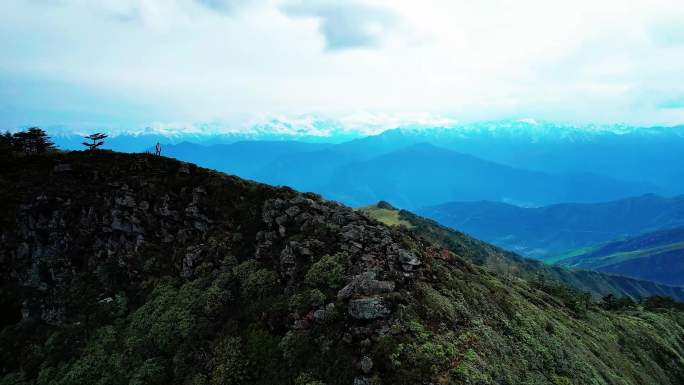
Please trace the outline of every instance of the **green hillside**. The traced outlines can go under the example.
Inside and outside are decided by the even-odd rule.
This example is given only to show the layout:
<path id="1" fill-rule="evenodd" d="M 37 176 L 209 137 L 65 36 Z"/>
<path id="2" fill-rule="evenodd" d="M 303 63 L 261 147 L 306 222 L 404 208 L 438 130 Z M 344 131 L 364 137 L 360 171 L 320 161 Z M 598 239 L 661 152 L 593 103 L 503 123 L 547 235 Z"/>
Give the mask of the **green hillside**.
<path id="1" fill-rule="evenodd" d="M 0 173 L 1 282 L 3 315 L 0 336 L 0 384 L 278 384 L 311 385 L 354 384 L 680 384 L 684 382 L 684 314 L 677 305 L 660 300 L 608 310 L 571 291 L 549 284 L 528 282 L 477 267 L 470 262 L 488 258 L 488 245 L 466 239 L 453 250 L 431 242 L 428 233 L 397 226 L 389 227 L 347 207 L 289 189 L 258 184 L 161 157 L 100 152 L 74 153 L 6 159 Z M 400 219 L 412 222 L 402 213 Z"/>
<path id="2" fill-rule="evenodd" d="M 549 265 L 539 261 L 523 257 L 478 240 L 458 231 L 441 225 L 432 220 L 421 217 L 405 210 L 393 209 L 395 221 L 385 222 L 389 225 L 395 225 L 399 221 L 408 222 L 415 233 L 450 250 L 476 264 L 487 268 L 505 276 L 511 275 L 528 280 L 535 280 L 541 277 L 577 288 L 582 291 L 590 291 L 594 296 L 599 297 L 609 294 L 639 298 L 655 295 L 669 296 L 684 302 L 684 288 L 676 286 L 660 284 L 642 279 L 635 279 L 620 275 L 603 273 L 586 269 L 570 269 L 559 266 Z M 383 202 L 382 209 L 375 205 L 362 208 L 359 211 L 379 220 L 389 217 L 387 204 Z"/>
<path id="3" fill-rule="evenodd" d="M 563 266 L 581 268 L 620 274 L 673 285 L 684 285 L 684 228 L 669 229 L 621 239 L 592 247 L 570 252 L 564 256 L 557 257 L 557 264 Z"/>

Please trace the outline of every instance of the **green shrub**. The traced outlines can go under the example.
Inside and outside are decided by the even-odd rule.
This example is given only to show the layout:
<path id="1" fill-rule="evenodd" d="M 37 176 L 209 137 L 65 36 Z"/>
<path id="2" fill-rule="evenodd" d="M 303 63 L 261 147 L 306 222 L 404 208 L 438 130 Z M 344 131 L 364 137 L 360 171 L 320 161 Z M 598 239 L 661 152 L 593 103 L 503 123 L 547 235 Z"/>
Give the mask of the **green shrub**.
<path id="1" fill-rule="evenodd" d="M 450 331 L 440 334 L 433 333 L 417 320 L 407 322 L 406 326 L 412 338 L 399 343 L 394 344 L 394 349 L 389 357 L 391 365 L 398 371 L 398 376 L 403 384 L 421 383 L 427 379 L 446 373 L 452 366 L 453 362 L 465 360 L 467 354 L 475 354 L 467 349 L 468 335 L 457 336 L 456 333 Z M 388 347 L 391 343 L 385 342 Z"/>
<path id="2" fill-rule="evenodd" d="M 325 383 L 319 380 L 315 376 L 308 372 L 307 372 L 300 374 L 295 380 L 295 385 L 325 385 Z"/>
<path id="3" fill-rule="evenodd" d="M 240 283 L 241 291 L 241 295 L 243 299 L 262 299 L 273 294 L 277 288 L 279 283 L 279 279 L 277 273 L 272 270 L 261 268 L 258 262 L 254 260 L 248 260 L 237 266 L 234 271 Z"/>
<path id="4" fill-rule="evenodd" d="M 315 348 L 316 344 L 312 340 L 307 332 L 302 330 L 289 330 L 281 340 L 279 344 L 279 348 L 283 354 L 283 358 L 287 361 L 289 365 L 293 365 L 296 361 L 309 359 L 316 354 Z"/>
<path id="5" fill-rule="evenodd" d="M 453 300 L 443 295 L 432 287 L 432 286 L 424 284 L 418 284 L 417 289 L 419 300 L 423 307 L 426 317 L 432 319 L 438 319 L 450 321 L 455 321 L 458 317 L 458 311 L 457 311 Z"/>
<path id="6" fill-rule="evenodd" d="M 305 277 L 305 282 L 312 286 L 326 286 L 332 288 L 340 288 L 344 284 L 345 278 L 345 274 L 348 264 L 348 255 L 341 253 L 333 255 L 325 255 L 311 266 Z"/>
<path id="7" fill-rule="evenodd" d="M 319 307 L 325 303 L 326 297 L 320 290 L 316 289 L 308 289 L 310 290 L 305 290 L 292 296 L 289 302 L 289 307 L 291 311 L 304 312 L 310 310 L 315 307 Z"/>
<path id="8" fill-rule="evenodd" d="M 128 385 L 161 385 L 166 384 L 166 376 L 165 367 L 159 359 L 153 358 L 144 361 L 141 366 L 137 368 Z"/>
<path id="9" fill-rule="evenodd" d="M 678 302 L 669 297 L 663 296 L 651 296 L 644 300 L 643 304 L 645 309 L 649 310 L 670 309 L 684 310 L 684 303 Z"/>
<path id="10" fill-rule="evenodd" d="M 216 345 L 213 350 L 213 358 L 211 361 L 212 370 L 209 380 L 210 385 L 238 385 L 243 383 L 249 379 L 248 363 L 242 351 L 242 342 L 240 338 L 228 336 L 221 339 Z"/>

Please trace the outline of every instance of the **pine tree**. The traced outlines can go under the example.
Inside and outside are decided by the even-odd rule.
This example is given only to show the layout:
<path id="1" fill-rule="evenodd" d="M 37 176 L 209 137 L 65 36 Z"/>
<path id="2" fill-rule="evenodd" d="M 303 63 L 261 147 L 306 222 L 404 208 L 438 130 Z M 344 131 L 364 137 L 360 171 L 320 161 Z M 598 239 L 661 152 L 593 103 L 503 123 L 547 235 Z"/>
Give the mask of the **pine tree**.
<path id="1" fill-rule="evenodd" d="M 44 153 L 51 150 L 55 150 L 54 144 L 51 139 L 44 130 L 38 127 L 33 127 L 28 129 L 27 133 L 34 153 Z"/>
<path id="2" fill-rule="evenodd" d="M 92 143 L 83 142 L 82 144 L 87 147 L 89 151 L 92 151 L 96 149 L 100 146 L 104 144 L 104 139 L 109 135 L 107 135 L 103 133 L 96 133 L 85 137 L 85 139 L 93 140 L 92 141 Z"/>
<path id="3" fill-rule="evenodd" d="M 0 135 L 0 154 L 5 155 L 9 155 L 11 152 L 13 148 L 12 147 L 13 140 L 12 135 L 8 130 L 4 134 Z"/>
<path id="4" fill-rule="evenodd" d="M 32 127 L 25 131 L 17 132 L 12 137 L 12 146 L 14 150 L 23 152 L 28 155 L 44 153 L 55 149 L 54 144 L 45 131 L 38 127 Z"/>

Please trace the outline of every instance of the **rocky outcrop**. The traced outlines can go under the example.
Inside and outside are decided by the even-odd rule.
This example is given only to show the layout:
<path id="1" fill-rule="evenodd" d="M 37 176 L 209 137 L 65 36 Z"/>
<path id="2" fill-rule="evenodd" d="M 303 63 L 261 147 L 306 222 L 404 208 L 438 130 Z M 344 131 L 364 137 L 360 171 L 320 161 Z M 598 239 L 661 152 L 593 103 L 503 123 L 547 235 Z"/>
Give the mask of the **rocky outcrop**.
<path id="1" fill-rule="evenodd" d="M 391 320 L 394 306 L 383 297 L 408 289 L 415 278 L 421 274 L 419 253 L 401 246 L 401 234 L 334 202 L 323 201 L 312 195 L 247 183 L 238 179 L 201 170 L 192 165 L 144 156 L 132 157 L 115 155 L 114 167 L 103 167 L 96 161 L 60 160 L 41 177 L 46 183 L 25 183 L 19 195 L 22 204 L 12 210 L 14 226 L 3 231 L 4 242 L 0 245 L 14 294 L 21 292 L 21 318 L 37 320 L 57 325 L 78 323 L 83 306 L 111 303 L 122 287 L 128 288 L 131 299 L 150 277 L 166 274 L 185 280 L 192 280 L 198 269 L 215 268 L 226 255 L 236 255 L 240 261 L 253 259 L 277 272 L 282 283 L 282 293 L 295 293 L 300 290 L 303 274 L 323 256 L 343 252 L 348 261 L 341 287 L 334 292 L 332 300 L 292 314 L 288 329 L 305 331 L 330 322 L 341 315 L 351 325 L 364 324 L 363 338 L 352 337 L 353 349 L 358 351 L 360 379 L 374 375 L 372 360 L 367 353 Z M 87 294 L 74 297 L 69 293 L 87 277 L 94 280 Z"/>
<path id="2" fill-rule="evenodd" d="M 373 295 L 391 292 L 394 291 L 396 284 L 392 281 L 384 281 L 376 280 L 375 278 L 377 274 L 375 271 L 367 271 L 352 277 L 349 282 L 349 283 L 340 290 L 337 295 L 339 299 L 348 299 L 356 295 Z"/>
<path id="3" fill-rule="evenodd" d="M 381 318 L 388 316 L 391 312 L 389 308 L 384 304 L 382 299 L 378 297 L 372 297 L 368 298 L 364 298 L 354 299 L 349 301 L 349 313 L 354 319 L 371 320 Z"/>

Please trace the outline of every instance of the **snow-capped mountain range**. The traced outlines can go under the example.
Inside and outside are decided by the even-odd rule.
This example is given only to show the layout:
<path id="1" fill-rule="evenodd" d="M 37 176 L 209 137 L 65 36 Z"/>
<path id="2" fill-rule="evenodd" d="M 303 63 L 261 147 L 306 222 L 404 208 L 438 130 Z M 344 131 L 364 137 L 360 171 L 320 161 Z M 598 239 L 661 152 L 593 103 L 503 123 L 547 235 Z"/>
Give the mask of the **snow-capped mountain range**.
<path id="1" fill-rule="evenodd" d="M 248 140 L 294 140 L 298 141 L 338 143 L 374 135 L 406 135 L 431 141 L 439 139 L 495 138 L 528 142 L 547 141 L 571 142 L 592 140 L 599 136 L 628 135 L 684 136 L 684 125 L 669 127 L 639 127 L 621 124 L 605 125 L 589 124 L 585 125 L 567 124 L 539 121 L 531 118 L 467 123 L 460 123 L 452 119 L 423 114 L 400 116 L 369 114 L 359 114 L 337 119 L 330 119 L 313 116 L 307 116 L 291 118 L 277 117 L 247 121 L 241 124 L 229 124 L 219 121 L 199 123 L 153 123 L 143 127 L 128 129 L 124 128 L 108 132 L 113 150 L 138 151 L 148 147 L 150 140 L 173 144 L 186 141 L 204 144 L 222 144 Z M 67 149 L 80 148 L 80 137 L 92 133 L 61 126 L 46 128 L 60 146 Z M 124 138 L 132 143 L 121 148 L 117 142 Z M 143 147 L 139 147 L 135 142 L 144 142 Z"/>

